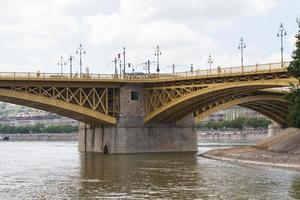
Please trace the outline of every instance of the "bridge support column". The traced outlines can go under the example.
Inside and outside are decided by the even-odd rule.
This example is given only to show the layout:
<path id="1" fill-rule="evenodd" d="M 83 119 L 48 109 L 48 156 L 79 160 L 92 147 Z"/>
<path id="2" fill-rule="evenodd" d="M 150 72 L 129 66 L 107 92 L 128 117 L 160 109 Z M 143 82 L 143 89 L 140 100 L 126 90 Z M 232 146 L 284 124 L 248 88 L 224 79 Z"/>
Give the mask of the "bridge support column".
<path id="1" fill-rule="evenodd" d="M 280 127 L 280 125 L 276 124 L 270 124 L 268 127 L 268 137 L 270 137 L 274 135 L 276 135 L 281 132 L 284 128 Z"/>
<path id="2" fill-rule="evenodd" d="M 194 128 L 194 119 L 192 115 L 190 115 L 177 122 L 167 123 L 158 123 L 144 124 L 143 120 L 145 115 L 144 107 L 144 96 L 142 87 L 125 85 L 120 90 L 120 114 L 117 125 L 111 126 L 101 126 L 93 127 L 86 125 L 81 125 L 81 128 L 79 138 L 79 150 L 82 152 L 89 152 L 110 153 L 114 154 L 119 153 L 137 153 L 160 152 L 197 152 L 197 141 L 196 132 Z"/>
<path id="3" fill-rule="evenodd" d="M 79 142 L 79 151 L 82 152 L 113 153 L 136 153 L 159 152 L 197 152 L 197 139 L 194 128 L 175 126 L 174 125 L 170 126 L 164 124 L 151 127 L 88 127 L 80 131 Z"/>

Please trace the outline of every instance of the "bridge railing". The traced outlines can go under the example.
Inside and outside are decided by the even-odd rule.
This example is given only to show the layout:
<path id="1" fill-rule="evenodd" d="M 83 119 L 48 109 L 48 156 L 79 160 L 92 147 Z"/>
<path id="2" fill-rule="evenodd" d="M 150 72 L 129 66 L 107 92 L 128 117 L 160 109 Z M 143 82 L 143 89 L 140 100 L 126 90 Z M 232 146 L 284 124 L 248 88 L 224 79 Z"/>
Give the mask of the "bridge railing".
<path id="1" fill-rule="evenodd" d="M 200 70 L 193 71 L 179 72 L 174 74 L 174 76 L 181 77 L 200 77 L 198 76 L 204 77 L 223 76 L 241 74 L 258 73 L 262 72 L 266 72 L 279 71 L 286 70 L 289 65 L 290 62 L 283 62 L 283 67 L 281 63 L 258 64 L 256 65 L 251 65 L 242 67 L 240 66 L 236 67 L 232 67 L 222 68 L 220 67 L 212 69 Z"/>
<path id="2" fill-rule="evenodd" d="M 111 80 L 156 80 L 172 78 L 177 79 L 175 78 L 183 79 L 181 78 L 203 77 L 207 77 L 224 76 L 241 74 L 260 73 L 278 71 L 284 71 L 289 66 L 289 62 L 284 62 L 283 66 L 279 63 L 260 64 L 241 67 L 227 67 L 223 68 L 219 67 L 212 69 L 198 70 L 192 71 L 180 72 L 172 74 L 168 73 L 152 74 L 144 74 L 140 73 L 120 75 L 114 74 L 84 74 L 81 76 L 77 74 L 61 73 L 51 73 L 31 72 L 0 72 L 0 78 L 15 79 L 41 79 L 66 80 L 70 79 L 75 80 Z"/>

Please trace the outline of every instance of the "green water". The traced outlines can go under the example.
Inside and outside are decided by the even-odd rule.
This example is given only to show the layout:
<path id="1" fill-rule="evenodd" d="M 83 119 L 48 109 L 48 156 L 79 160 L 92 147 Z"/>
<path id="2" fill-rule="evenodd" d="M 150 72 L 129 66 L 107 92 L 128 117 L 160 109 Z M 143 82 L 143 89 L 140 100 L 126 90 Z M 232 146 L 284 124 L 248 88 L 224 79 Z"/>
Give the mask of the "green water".
<path id="1" fill-rule="evenodd" d="M 155 154 L 118 155 L 78 154 L 76 142 L 0 142 L 0 199 L 103 199 L 231 199 L 264 199 L 277 200 L 288 199 L 300 199 L 300 172 L 282 169 L 249 165 L 239 165 L 201 158 L 195 154 L 175 153 Z M 231 143 L 208 143 L 199 145 L 199 151 L 202 152 L 220 146 L 235 145 Z"/>

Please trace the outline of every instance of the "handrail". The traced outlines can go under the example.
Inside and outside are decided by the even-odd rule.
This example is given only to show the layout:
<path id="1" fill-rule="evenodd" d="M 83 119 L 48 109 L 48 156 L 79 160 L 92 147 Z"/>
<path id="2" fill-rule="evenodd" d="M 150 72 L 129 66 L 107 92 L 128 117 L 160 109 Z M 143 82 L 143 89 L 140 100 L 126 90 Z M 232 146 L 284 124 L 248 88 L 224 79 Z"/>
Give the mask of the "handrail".
<path id="1" fill-rule="evenodd" d="M 168 73 L 152 74 L 127 74 L 123 75 L 109 74 L 83 74 L 81 78 L 78 74 L 72 75 L 68 73 L 51 73 L 31 72 L 0 72 L 0 78 L 17 79 L 38 79 L 68 80 L 108 80 L 115 80 L 126 81 L 124 80 L 132 81 L 153 80 L 172 79 L 193 78 L 218 77 L 223 76 L 252 74 L 259 73 L 279 71 L 286 71 L 287 67 L 289 66 L 290 62 L 284 62 L 283 65 L 279 63 L 258 64 L 241 67 L 242 66 L 232 67 L 227 67 L 223 68 L 219 67 L 214 69 L 210 69 L 191 71 L 179 72 L 172 74 Z"/>

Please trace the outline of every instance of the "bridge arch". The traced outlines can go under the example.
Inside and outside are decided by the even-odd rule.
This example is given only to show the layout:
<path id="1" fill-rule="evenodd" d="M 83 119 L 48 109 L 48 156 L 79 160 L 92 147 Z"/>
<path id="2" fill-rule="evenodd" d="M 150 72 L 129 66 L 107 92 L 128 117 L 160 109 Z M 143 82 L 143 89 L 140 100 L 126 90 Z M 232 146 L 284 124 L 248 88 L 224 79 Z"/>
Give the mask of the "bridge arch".
<path id="1" fill-rule="evenodd" d="M 269 118 L 283 127 L 287 125 L 288 106 L 288 102 L 282 98 L 282 95 L 274 94 L 257 94 L 249 94 L 246 96 L 233 98 L 220 103 L 221 104 L 213 105 L 209 106 L 207 110 L 201 109 L 195 113 L 195 120 L 200 121 L 212 114 L 222 110 L 230 108 L 230 107 L 238 105 L 258 112 L 264 115 Z"/>
<path id="2" fill-rule="evenodd" d="M 21 105 L 38 109 L 58 114 L 67 117 L 77 120 L 84 123 L 93 125 L 102 124 L 107 124 L 107 125 L 116 123 L 116 118 L 94 110 L 81 106 L 63 101 L 64 100 L 56 99 L 31 93 L 27 93 L 6 89 L 0 89 L 0 101 Z"/>
<path id="3" fill-rule="evenodd" d="M 157 121 L 161 122 L 168 121 L 176 121 L 181 118 L 191 113 L 195 112 L 195 110 L 199 109 L 199 105 L 203 104 L 205 101 L 208 102 L 213 101 L 216 97 L 220 98 L 222 97 L 246 94 L 250 92 L 257 91 L 264 89 L 272 88 L 285 87 L 289 86 L 291 82 L 291 79 L 275 79 L 273 80 L 264 80 L 237 82 L 223 83 L 206 86 L 208 87 L 198 89 L 187 94 L 174 99 L 168 102 L 157 108 L 153 111 L 147 114 L 144 120 L 146 122 Z M 253 105 L 249 105 L 254 109 L 255 109 Z"/>

